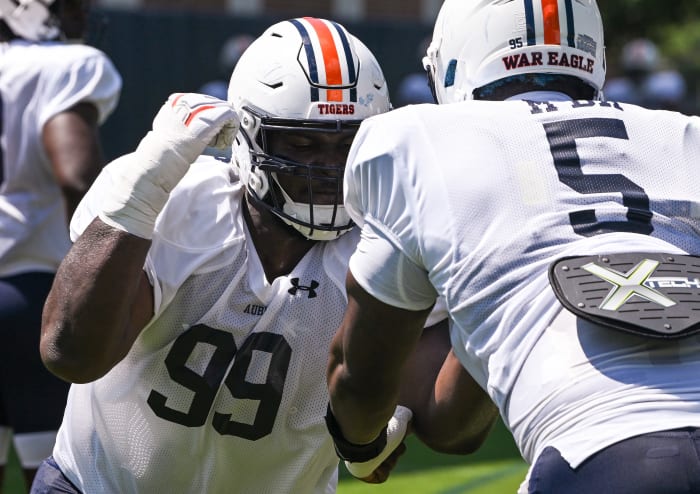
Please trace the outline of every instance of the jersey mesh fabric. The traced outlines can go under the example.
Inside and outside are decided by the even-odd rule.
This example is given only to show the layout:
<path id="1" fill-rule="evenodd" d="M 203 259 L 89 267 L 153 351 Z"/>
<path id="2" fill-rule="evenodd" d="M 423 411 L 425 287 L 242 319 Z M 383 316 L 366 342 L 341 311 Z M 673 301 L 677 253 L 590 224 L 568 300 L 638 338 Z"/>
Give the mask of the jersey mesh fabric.
<path id="1" fill-rule="evenodd" d="M 328 400 L 325 372 L 330 341 L 341 320 L 346 302 L 343 283 L 349 254 L 360 236 L 356 230 L 332 242 L 317 244 L 288 275 L 266 282 L 258 259 L 246 238 L 239 205 L 244 193 L 237 183 L 231 183 L 226 165 L 194 165 L 159 218 L 147 268 L 163 296 L 154 321 L 145 329 L 126 358 L 98 382 L 72 386 L 66 418 L 58 437 L 55 457 L 63 472 L 85 492 L 126 493 L 176 492 L 187 493 L 324 493 L 335 491 L 338 461 L 323 420 Z M 209 222 L 197 221 L 208 215 Z"/>
<path id="2" fill-rule="evenodd" d="M 549 264 L 559 257 L 633 251 L 700 253 L 700 176 L 696 159 L 700 154 L 700 119 L 667 112 L 653 112 L 629 105 L 595 102 L 563 102 L 549 103 L 473 101 L 452 105 L 406 107 L 365 121 L 354 142 L 346 171 L 347 206 L 356 221 L 378 225 L 399 249 L 396 253 L 425 268 L 425 276 L 443 297 L 452 320 L 452 339 L 458 358 L 497 403 L 507 424 L 527 424 L 527 434 L 514 431 L 523 455 L 529 460 L 565 425 L 570 429 L 561 454 L 574 465 L 610 442 L 655 429 L 700 425 L 700 407 L 694 375 L 700 370 L 700 351 L 685 353 L 682 365 L 666 358 L 654 359 L 659 349 L 650 346 L 643 359 L 663 367 L 658 374 L 641 362 L 639 352 L 626 352 L 628 370 L 621 384 L 614 349 L 622 343 L 613 338 L 597 338 L 584 352 L 586 364 L 568 369 L 565 363 L 546 376 L 554 382 L 538 387 L 543 370 L 528 369 L 530 380 L 520 375 L 531 354 L 561 310 L 550 289 L 546 275 Z M 392 272 L 358 273 L 365 289 L 382 300 L 405 306 L 408 302 L 392 284 Z M 566 347 L 537 348 L 537 354 L 580 354 L 581 343 L 574 333 L 570 339 L 555 340 Z M 532 408 L 508 408 L 516 385 Z M 589 407 L 589 389 L 598 389 L 607 396 L 594 407 Z M 700 346 L 698 337 L 683 341 L 692 350 Z M 361 257 L 353 260 L 353 274 L 364 266 Z M 369 244 L 352 256 L 374 254 Z M 629 220 L 630 211 L 639 218 L 652 217 L 651 222 Z M 576 420 L 565 421 L 564 402 Z M 643 393 L 627 382 L 646 388 Z M 570 386 L 581 379 L 586 386 Z"/>

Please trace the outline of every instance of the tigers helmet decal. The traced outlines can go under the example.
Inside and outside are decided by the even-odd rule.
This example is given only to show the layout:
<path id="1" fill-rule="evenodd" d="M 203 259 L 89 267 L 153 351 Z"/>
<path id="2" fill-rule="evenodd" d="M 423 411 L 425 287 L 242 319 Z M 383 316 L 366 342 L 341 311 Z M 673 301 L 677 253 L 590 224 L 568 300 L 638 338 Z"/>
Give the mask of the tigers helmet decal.
<path id="1" fill-rule="evenodd" d="M 342 203 L 342 165 L 326 163 L 300 163 L 270 153 L 266 136 L 279 130 L 333 133 L 344 132 L 354 134 L 363 119 L 391 109 L 386 82 L 377 60 L 367 47 L 338 23 L 324 19 L 305 17 L 280 22 L 267 29 L 243 54 L 231 76 L 228 99 L 241 114 L 241 130 L 234 146 L 234 160 L 242 180 L 253 198 L 303 235 L 314 240 L 328 240 L 348 231 L 353 225 Z M 308 202 L 295 202 L 279 183 L 278 176 L 284 173 L 309 176 L 308 190 L 313 192 L 315 184 L 328 179 L 328 168 L 333 168 L 338 192 L 334 204 L 314 204 L 312 200 Z"/>

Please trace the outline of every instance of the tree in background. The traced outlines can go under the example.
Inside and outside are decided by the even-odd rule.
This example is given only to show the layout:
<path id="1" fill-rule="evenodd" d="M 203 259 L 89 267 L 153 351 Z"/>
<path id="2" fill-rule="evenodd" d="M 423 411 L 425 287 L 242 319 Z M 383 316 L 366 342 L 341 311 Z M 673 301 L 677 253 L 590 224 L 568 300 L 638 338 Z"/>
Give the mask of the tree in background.
<path id="1" fill-rule="evenodd" d="M 599 2 L 606 29 L 606 42 L 610 76 L 616 75 L 620 69 L 615 62 L 620 59 L 621 51 L 625 43 L 633 38 L 646 37 L 653 41 L 658 47 L 668 65 L 679 70 L 686 80 L 691 112 L 700 113 L 700 41 L 700 3 L 696 0 L 676 0 L 672 2 L 660 2 L 656 0 L 604 0 Z"/>

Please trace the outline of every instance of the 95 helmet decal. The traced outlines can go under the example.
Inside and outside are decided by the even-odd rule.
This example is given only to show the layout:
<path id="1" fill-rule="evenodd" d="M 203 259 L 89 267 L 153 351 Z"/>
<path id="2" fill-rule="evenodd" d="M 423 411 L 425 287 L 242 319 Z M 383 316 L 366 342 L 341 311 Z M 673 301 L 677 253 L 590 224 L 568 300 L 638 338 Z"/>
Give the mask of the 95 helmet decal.
<path id="1" fill-rule="evenodd" d="M 436 21 L 432 40 L 423 62 L 434 85 L 437 102 L 450 103 L 474 98 L 475 91 L 497 81 L 516 76 L 531 74 L 549 74 L 575 77 L 591 88 L 595 98 L 599 98 L 606 72 L 603 26 L 598 7 L 594 0 L 445 0 Z"/>

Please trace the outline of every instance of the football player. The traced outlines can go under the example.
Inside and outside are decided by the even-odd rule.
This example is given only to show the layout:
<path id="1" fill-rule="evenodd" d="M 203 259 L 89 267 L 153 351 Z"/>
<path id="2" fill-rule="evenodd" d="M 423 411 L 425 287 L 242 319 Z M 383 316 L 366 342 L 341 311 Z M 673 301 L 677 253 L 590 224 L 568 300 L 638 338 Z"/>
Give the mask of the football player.
<path id="1" fill-rule="evenodd" d="M 68 222 L 76 206 L 104 164 L 97 129 L 114 110 L 121 90 L 121 78 L 105 54 L 91 47 L 62 41 L 79 39 L 84 31 L 87 2 L 72 0 L 1 0 L 0 5 L 0 228 L 0 381 L 0 486 L 12 439 L 29 486 L 39 464 L 51 452 L 65 405 L 68 385 L 49 373 L 42 364 L 38 351 L 42 307 L 59 263 L 69 249 Z"/>
<path id="2" fill-rule="evenodd" d="M 600 100 L 605 74 L 603 26 L 595 0 L 510 1 L 446 0 L 439 13 L 425 62 L 439 104 L 405 107 L 364 122 L 350 152 L 345 178 L 345 206 L 362 230 L 362 238 L 349 262 L 347 313 L 333 343 L 329 368 L 330 406 L 336 439 L 359 453 L 384 441 L 383 428 L 394 409 L 402 364 L 414 347 L 429 309 L 439 295 L 445 299 L 455 355 L 496 404 L 530 469 L 521 493 L 559 493 L 671 494 L 697 492 L 700 481 L 700 309 L 700 118 Z M 460 422 L 471 420 L 465 407 Z"/>
<path id="3" fill-rule="evenodd" d="M 64 492 L 139 493 L 167 492 L 324 493 L 336 491 L 338 458 L 324 422 L 328 399 L 325 371 L 331 339 L 341 320 L 346 303 L 344 283 L 349 256 L 360 237 L 342 204 L 342 176 L 348 150 L 362 119 L 391 110 L 387 85 L 376 59 L 363 43 L 335 21 L 299 17 L 272 25 L 246 49 L 231 75 L 228 102 L 197 94 L 174 94 L 167 100 L 136 150 L 107 166 L 74 215 L 71 228 L 76 241 L 62 264 L 46 305 L 41 348 L 45 363 L 56 374 L 73 383 L 54 454 L 42 466 L 35 482 L 36 490 L 59 488 Z M 388 447 L 359 459 L 354 474 L 374 482 L 384 480 L 400 452 L 411 412 L 398 407 Z M 429 375 L 441 366 L 450 347 L 446 330 L 427 330 L 431 342 L 416 359 Z M 427 400 L 430 390 L 418 371 L 415 386 Z M 233 163 L 219 157 L 233 141 Z"/>

